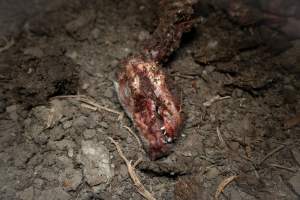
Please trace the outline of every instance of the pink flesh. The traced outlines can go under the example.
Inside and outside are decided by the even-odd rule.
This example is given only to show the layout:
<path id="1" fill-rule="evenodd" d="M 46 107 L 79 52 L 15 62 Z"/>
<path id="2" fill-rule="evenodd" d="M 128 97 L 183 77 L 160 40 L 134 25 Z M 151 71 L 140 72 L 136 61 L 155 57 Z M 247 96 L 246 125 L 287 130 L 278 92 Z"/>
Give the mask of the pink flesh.
<path id="1" fill-rule="evenodd" d="M 128 115 L 132 120 L 139 131 L 141 136 L 147 144 L 145 144 L 146 147 L 151 159 L 154 160 L 167 154 L 170 152 L 171 144 L 176 138 L 180 126 L 182 122 L 179 106 L 178 106 L 166 84 L 164 73 L 160 70 L 154 62 L 147 62 L 140 59 L 130 59 L 127 63 L 124 71 L 119 74 L 118 81 L 119 86 L 118 89 L 119 98 L 121 103 Z"/>

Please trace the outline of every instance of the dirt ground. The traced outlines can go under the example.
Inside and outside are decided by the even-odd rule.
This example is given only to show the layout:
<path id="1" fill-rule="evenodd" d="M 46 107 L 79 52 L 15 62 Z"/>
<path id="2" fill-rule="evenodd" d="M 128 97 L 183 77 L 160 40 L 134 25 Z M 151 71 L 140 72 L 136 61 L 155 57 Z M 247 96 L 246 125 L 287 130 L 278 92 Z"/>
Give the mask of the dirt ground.
<path id="1" fill-rule="evenodd" d="M 126 116 L 119 121 L 118 114 L 104 110 L 96 111 L 79 101 L 79 96 L 57 97 L 64 95 L 85 95 L 94 99 L 98 104 L 122 113 L 112 82 L 115 72 L 120 68 L 119 61 L 136 51 L 139 43 L 147 39 L 154 30 L 157 23 L 157 2 L 149 0 L 115 1 L 110 0 L 94 1 L 84 1 L 76 0 L 63 3 L 55 1 L 40 13 L 29 16 L 23 21 L 21 30 L 8 39 L 14 45 L 0 52 L 0 199 L 32 200 L 101 199 L 110 200 L 129 199 L 138 200 L 143 198 L 137 191 L 128 173 L 126 165 L 109 139 L 110 136 L 119 142 L 126 157 L 130 160 L 136 161 L 139 157 L 143 158 L 136 171 L 145 187 L 158 199 L 195 200 L 204 200 L 213 199 L 219 185 L 228 178 L 237 176 L 220 194 L 219 199 L 230 200 L 280 199 L 291 200 L 300 199 L 300 91 L 300 40 L 288 41 L 282 34 L 263 26 L 241 27 L 230 20 L 225 13 L 208 8 L 203 12 L 199 9 L 201 17 L 196 27 L 184 36 L 181 47 L 164 66 L 167 75 L 172 78 L 182 100 L 185 122 L 173 152 L 168 157 L 151 162 L 137 141 L 123 125 L 134 128 Z M 1 49 L 7 43 L 1 39 L 0 44 Z"/>

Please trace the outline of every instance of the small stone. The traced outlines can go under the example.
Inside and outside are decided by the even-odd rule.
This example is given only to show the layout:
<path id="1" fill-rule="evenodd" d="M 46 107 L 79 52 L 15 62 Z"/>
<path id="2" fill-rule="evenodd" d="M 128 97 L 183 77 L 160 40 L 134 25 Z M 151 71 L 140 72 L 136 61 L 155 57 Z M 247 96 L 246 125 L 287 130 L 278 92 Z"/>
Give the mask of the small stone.
<path id="1" fill-rule="evenodd" d="M 71 199 L 71 196 L 61 188 L 59 187 L 55 188 L 54 188 L 42 191 L 40 195 L 37 199 L 38 200 L 67 200 Z"/>
<path id="2" fill-rule="evenodd" d="M 26 188 L 26 189 L 22 191 L 17 193 L 17 197 L 20 199 L 25 200 L 34 200 L 34 190 L 32 186 L 28 188 Z"/>
<path id="3" fill-rule="evenodd" d="M 134 140 L 130 137 L 127 137 L 126 141 L 127 139 L 127 144 L 131 144 L 133 141 Z"/>
<path id="4" fill-rule="evenodd" d="M 110 126 L 104 121 L 101 121 L 99 124 L 100 126 L 106 129 Z"/>
<path id="5" fill-rule="evenodd" d="M 297 172 L 289 181 L 289 183 L 293 188 L 295 192 L 299 195 L 300 195 L 300 172 Z"/>
<path id="6" fill-rule="evenodd" d="M 63 187 L 68 191 L 72 191 L 76 190 L 79 185 L 81 184 L 82 180 L 82 173 L 80 171 L 72 169 L 73 168 L 67 168 L 64 172 L 62 176 L 63 177 L 62 182 Z"/>
<path id="7" fill-rule="evenodd" d="M 64 156 L 60 156 L 58 157 L 57 158 L 56 165 L 60 168 L 72 168 L 73 166 L 73 160 L 68 157 Z"/>
<path id="8" fill-rule="evenodd" d="M 67 121 L 63 123 L 63 129 L 67 129 L 71 127 L 72 125 L 72 121 Z"/>
<path id="9" fill-rule="evenodd" d="M 206 66 L 205 70 L 207 74 L 208 72 L 208 74 L 214 71 L 215 70 L 215 66 L 209 65 L 207 66 Z"/>
<path id="10" fill-rule="evenodd" d="M 70 149 L 75 147 L 76 146 L 74 142 L 72 140 L 64 139 L 60 141 L 52 141 L 50 140 L 47 145 L 50 148 L 48 149 L 54 150 L 58 150 L 62 151 L 66 149 Z"/>
<path id="11" fill-rule="evenodd" d="M 92 113 L 88 116 L 87 121 L 86 127 L 90 129 L 94 129 L 98 126 L 99 116 L 100 115 L 95 115 L 95 113 Z"/>
<path id="12" fill-rule="evenodd" d="M 98 28 L 94 28 L 91 32 L 91 35 L 93 39 L 98 39 L 100 35 L 100 30 Z"/>
<path id="13" fill-rule="evenodd" d="M 219 174 L 219 170 L 217 168 L 213 167 L 209 169 L 208 169 L 206 173 L 207 178 L 210 179 L 216 178 Z"/>
<path id="14" fill-rule="evenodd" d="M 236 88 L 233 92 L 233 96 L 232 94 L 233 97 L 241 98 L 243 95 L 243 91 L 242 90 L 237 88 L 237 90 Z"/>
<path id="15" fill-rule="evenodd" d="M 40 175 L 40 177 L 50 182 L 54 182 L 57 181 L 58 177 L 58 174 L 57 174 L 53 171 L 50 169 L 44 168 Z"/>
<path id="16" fill-rule="evenodd" d="M 144 41 L 150 38 L 150 33 L 147 31 L 141 31 L 138 36 L 139 41 Z"/>
<path id="17" fill-rule="evenodd" d="M 14 155 L 15 153 L 15 165 L 22 168 L 26 166 L 26 162 L 35 154 L 37 150 L 34 145 L 24 144 L 20 144 L 17 149 L 16 148 Z"/>
<path id="18" fill-rule="evenodd" d="M 25 55 L 29 55 L 35 57 L 40 58 L 44 56 L 44 52 L 38 47 L 29 47 L 25 49 L 24 48 L 23 52 Z"/>
<path id="19" fill-rule="evenodd" d="M 6 109 L 6 110 L 8 113 L 11 119 L 15 121 L 18 119 L 17 109 L 17 105 L 10 105 L 12 106 L 8 106 Z"/>
<path id="20" fill-rule="evenodd" d="M 120 171 L 119 174 L 120 174 L 122 178 L 124 178 L 128 177 L 128 171 L 127 166 L 122 164 L 120 167 Z"/>
<path id="21" fill-rule="evenodd" d="M 79 117 L 73 120 L 73 126 L 76 127 L 84 127 L 86 125 L 87 121 L 86 122 L 87 118 L 88 117 L 83 116 L 79 116 Z"/>
<path id="22" fill-rule="evenodd" d="M 104 96 L 108 98 L 112 98 L 114 94 L 113 90 L 111 88 L 107 88 L 104 93 Z"/>
<path id="23" fill-rule="evenodd" d="M 67 57 L 73 60 L 76 60 L 78 57 L 78 53 L 75 51 L 67 51 L 66 54 Z"/>
<path id="24" fill-rule="evenodd" d="M 88 89 L 89 85 L 89 83 L 84 83 L 81 88 L 84 90 Z"/>
<path id="25" fill-rule="evenodd" d="M 74 152 L 73 148 L 69 148 L 67 153 L 68 155 L 68 157 L 72 158 L 74 156 Z"/>
<path id="26" fill-rule="evenodd" d="M 125 52 L 129 54 L 131 51 L 131 49 L 126 47 L 124 48 L 124 52 Z"/>
<path id="27" fill-rule="evenodd" d="M 73 33 L 82 28 L 93 21 L 95 19 L 96 15 L 95 11 L 92 9 L 84 11 L 83 12 L 79 14 L 77 18 L 69 22 L 65 25 L 65 29 L 70 33 Z"/>
<path id="28" fill-rule="evenodd" d="M 204 184 L 201 179 L 201 177 L 193 175 L 194 176 L 185 176 L 178 178 L 178 179 L 175 184 L 174 193 L 174 199 L 177 200 L 204 200 L 211 199 L 207 193 L 207 189 L 205 188 Z"/>
<path id="29" fill-rule="evenodd" d="M 82 141 L 81 147 L 81 151 L 77 158 L 78 162 L 82 164 L 83 166 L 83 173 L 87 182 L 90 186 L 95 186 L 100 184 L 109 183 L 114 174 L 114 172 L 111 166 L 110 160 L 109 153 L 106 147 L 100 143 L 98 143 L 90 140 L 88 141 Z"/>
<path id="30" fill-rule="evenodd" d="M 115 59 L 111 61 L 110 66 L 114 68 L 118 66 L 119 62 L 117 59 Z"/>
<path id="31" fill-rule="evenodd" d="M 83 133 L 83 135 L 85 139 L 89 139 L 93 138 L 96 134 L 96 130 L 92 129 L 86 129 Z"/>
<path id="32" fill-rule="evenodd" d="M 51 139 L 57 141 L 57 140 L 61 140 L 64 136 L 65 135 L 65 131 L 63 130 L 61 126 L 55 126 L 55 127 L 51 129 L 49 134 Z"/>
<path id="33" fill-rule="evenodd" d="M 41 189 L 43 186 L 44 182 L 45 181 L 39 178 L 35 178 L 37 179 L 34 179 L 33 184 L 35 188 Z"/>
<path id="34" fill-rule="evenodd" d="M 241 196 L 240 192 L 236 190 L 232 190 L 230 193 L 230 199 L 233 200 L 242 200 L 243 198 Z"/>
<path id="35" fill-rule="evenodd" d="M 46 144 L 48 142 L 49 136 L 47 135 L 45 134 L 47 133 L 41 132 L 38 136 L 33 138 L 34 141 L 39 144 L 42 145 Z"/>
<path id="36" fill-rule="evenodd" d="M 240 145 L 238 142 L 230 142 L 229 144 L 232 150 L 238 150 Z"/>

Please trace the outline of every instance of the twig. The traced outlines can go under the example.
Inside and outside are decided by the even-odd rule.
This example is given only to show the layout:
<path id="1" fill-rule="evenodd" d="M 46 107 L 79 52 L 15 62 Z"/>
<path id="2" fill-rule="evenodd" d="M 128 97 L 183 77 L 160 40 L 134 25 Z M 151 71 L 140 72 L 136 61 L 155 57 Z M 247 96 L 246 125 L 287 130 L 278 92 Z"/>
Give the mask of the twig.
<path id="1" fill-rule="evenodd" d="M 56 107 L 51 107 L 48 117 L 46 127 L 46 129 L 50 128 L 52 125 L 54 116 L 55 108 Z"/>
<path id="2" fill-rule="evenodd" d="M 269 166 L 281 169 L 284 169 L 295 173 L 296 172 L 299 170 L 292 168 L 291 168 L 276 164 L 269 164 Z"/>
<path id="3" fill-rule="evenodd" d="M 155 199 L 151 193 L 147 190 L 141 182 L 138 176 L 135 171 L 136 164 L 137 165 L 140 161 L 140 159 L 134 163 L 134 165 L 131 164 L 132 161 L 129 161 L 125 156 L 123 153 L 121 148 L 119 144 L 115 140 L 110 137 L 108 137 L 115 146 L 121 158 L 123 159 L 127 166 L 128 170 L 128 172 L 137 189 L 137 190 L 145 199 L 150 200 L 155 200 Z"/>
<path id="4" fill-rule="evenodd" d="M 219 139 L 220 141 L 223 146 L 226 146 L 226 144 L 221 134 L 219 127 L 217 127 L 216 131 Z"/>
<path id="5" fill-rule="evenodd" d="M 113 113 L 118 115 L 118 121 L 120 121 L 123 117 L 124 114 L 121 112 L 117 111 L 113 109 L 108 108 L 104 106 L 99 105 L 95 100 L 90 97 L 88 97 L 84 95 L 67 95 L 63 96 L 57 96 L 52 98 L 72 98 L 76 99 L 81 102 L 86 104 L 88 105 L 80 104 L 84 107 L 95 111 L 96 110 L 104 110 L 108 112 Z"/>
<path id="6" fill-rule="evenodd" d="M 11 39 L 9 42 L 6 38 L 2 38 L 4 39 L 6 43 L 5 46 L 1 47 L 0 49 L 0 53 L 6 51 L 7 50 L 14 45 L 15 42 L 14 39 Z"/>
<path id="7" fill-rule="evenodd" d="M 203 106 L 208 107 L 210 107 L 214 102 L 223 100 L 231 98 L 231 96 L 226 96 L 222 97 L 219 95 L 217 95 L 213 97 L 209 100 L 203 103 Z"/>
<path id="8" fill-rule="evenodd" d="M 82 107 L 95 111 L 99 110 L 95 107 L 93 106 L 91 106 L 85 103 L 81 103 L 81 107 Z"/>
<path id="9" fill-rule="evenodd" d="M 141 157 L 139 157 L 137 161 L 133 164 L 133 168 L 137 168 L 135 167 L 140 164 L 143 158 Z"/>
<path id="10" fill-rule="evenodd" d="M 266 160 L 270 157 L 277 152 L 278 152 L 287 146 L 285 145 L 281 145 L 279 146 L 266 155 L 259 163 L 260 166 L 265 160 Z"/>
<path id="11" fill-rule="evenodd" d="M 229 184 L 234 180 L 239 177 L 235 175 L 230 177 L 229 177 L 223 180 L 219 185 L 215 194 L 215 200 L 217 200 L 220 194 L 224 191 L 225 187 Z"/>
<path id="12" fill-rule="evenodd" d="M 124 125 L 123 127 L 126 129 L 127 129 L 127 130 L 131 135 L 135 137 L 139 145 L 139 147 L 142 147 L 142 144 L 138 136 L 134 133 L 130 127 Z"/>

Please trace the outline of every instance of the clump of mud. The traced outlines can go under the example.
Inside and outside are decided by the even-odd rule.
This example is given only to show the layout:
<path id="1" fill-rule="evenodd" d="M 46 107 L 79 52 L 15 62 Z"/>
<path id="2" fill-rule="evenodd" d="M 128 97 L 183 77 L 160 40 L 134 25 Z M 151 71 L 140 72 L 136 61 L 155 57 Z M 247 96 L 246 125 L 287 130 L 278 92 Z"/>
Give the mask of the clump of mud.
<path id="1" fill-rule="evenodd" d="M 201 12 L 197 27 L 185 37 L 180 47 L 165 66 L 166 73 L 182 90 L 178 92 L 182 102 L 185 122 L 173 152 L 168 157 L 151 162 L 135 138 L 122 126 L 126 125 L 136 132 L 129 119 L 125 117 L 120 121 L 118 114 L 123 112 L 114 90 L 112 81 L 114 72 L 119 68 L 118 62 L 136 51 L 139 43 L 150 36 L 157 24 L 156 1 L 115 1 L 107 0 L 88 3 L 84 1 L 68 1 L 60 6 L 55 6 L 41 14 L 30 16 L 24 21 L 24 28 L 13 38 L 14 44 L 0 53 L 0 161 L 0 199 L 144 199 L 137 191 L 130 178 L 125 163 L 107 137 L 113 137 L 120 145 L 126 157 L 134 161 L 142 156 L 142 162 L 136 167 L 136 171 L 145 187 L 158 199 L 213 199 L 220 183 L 233 176 L 239 176 L 225 187 L 218 199 L 287 199 L 291 200 L 298 199 L 300 194 L 299 183 L 300 152 L 299 143 L 300 78 L 299 61 L 300 40 L 289 40 L 280 32 L 260 24 L 241 26 L 231 19 L 224 11 L 209 6 L 198 8 Z M 85 95 L 91 97 L 100 105 L 115 111 L 99 110 L 92 106 L 79 101 L 78 96 L 66 98 L 54 98 L 63 95 Z M 0 40 L 1 47 L 5 46 L 5 41 Z"/>

